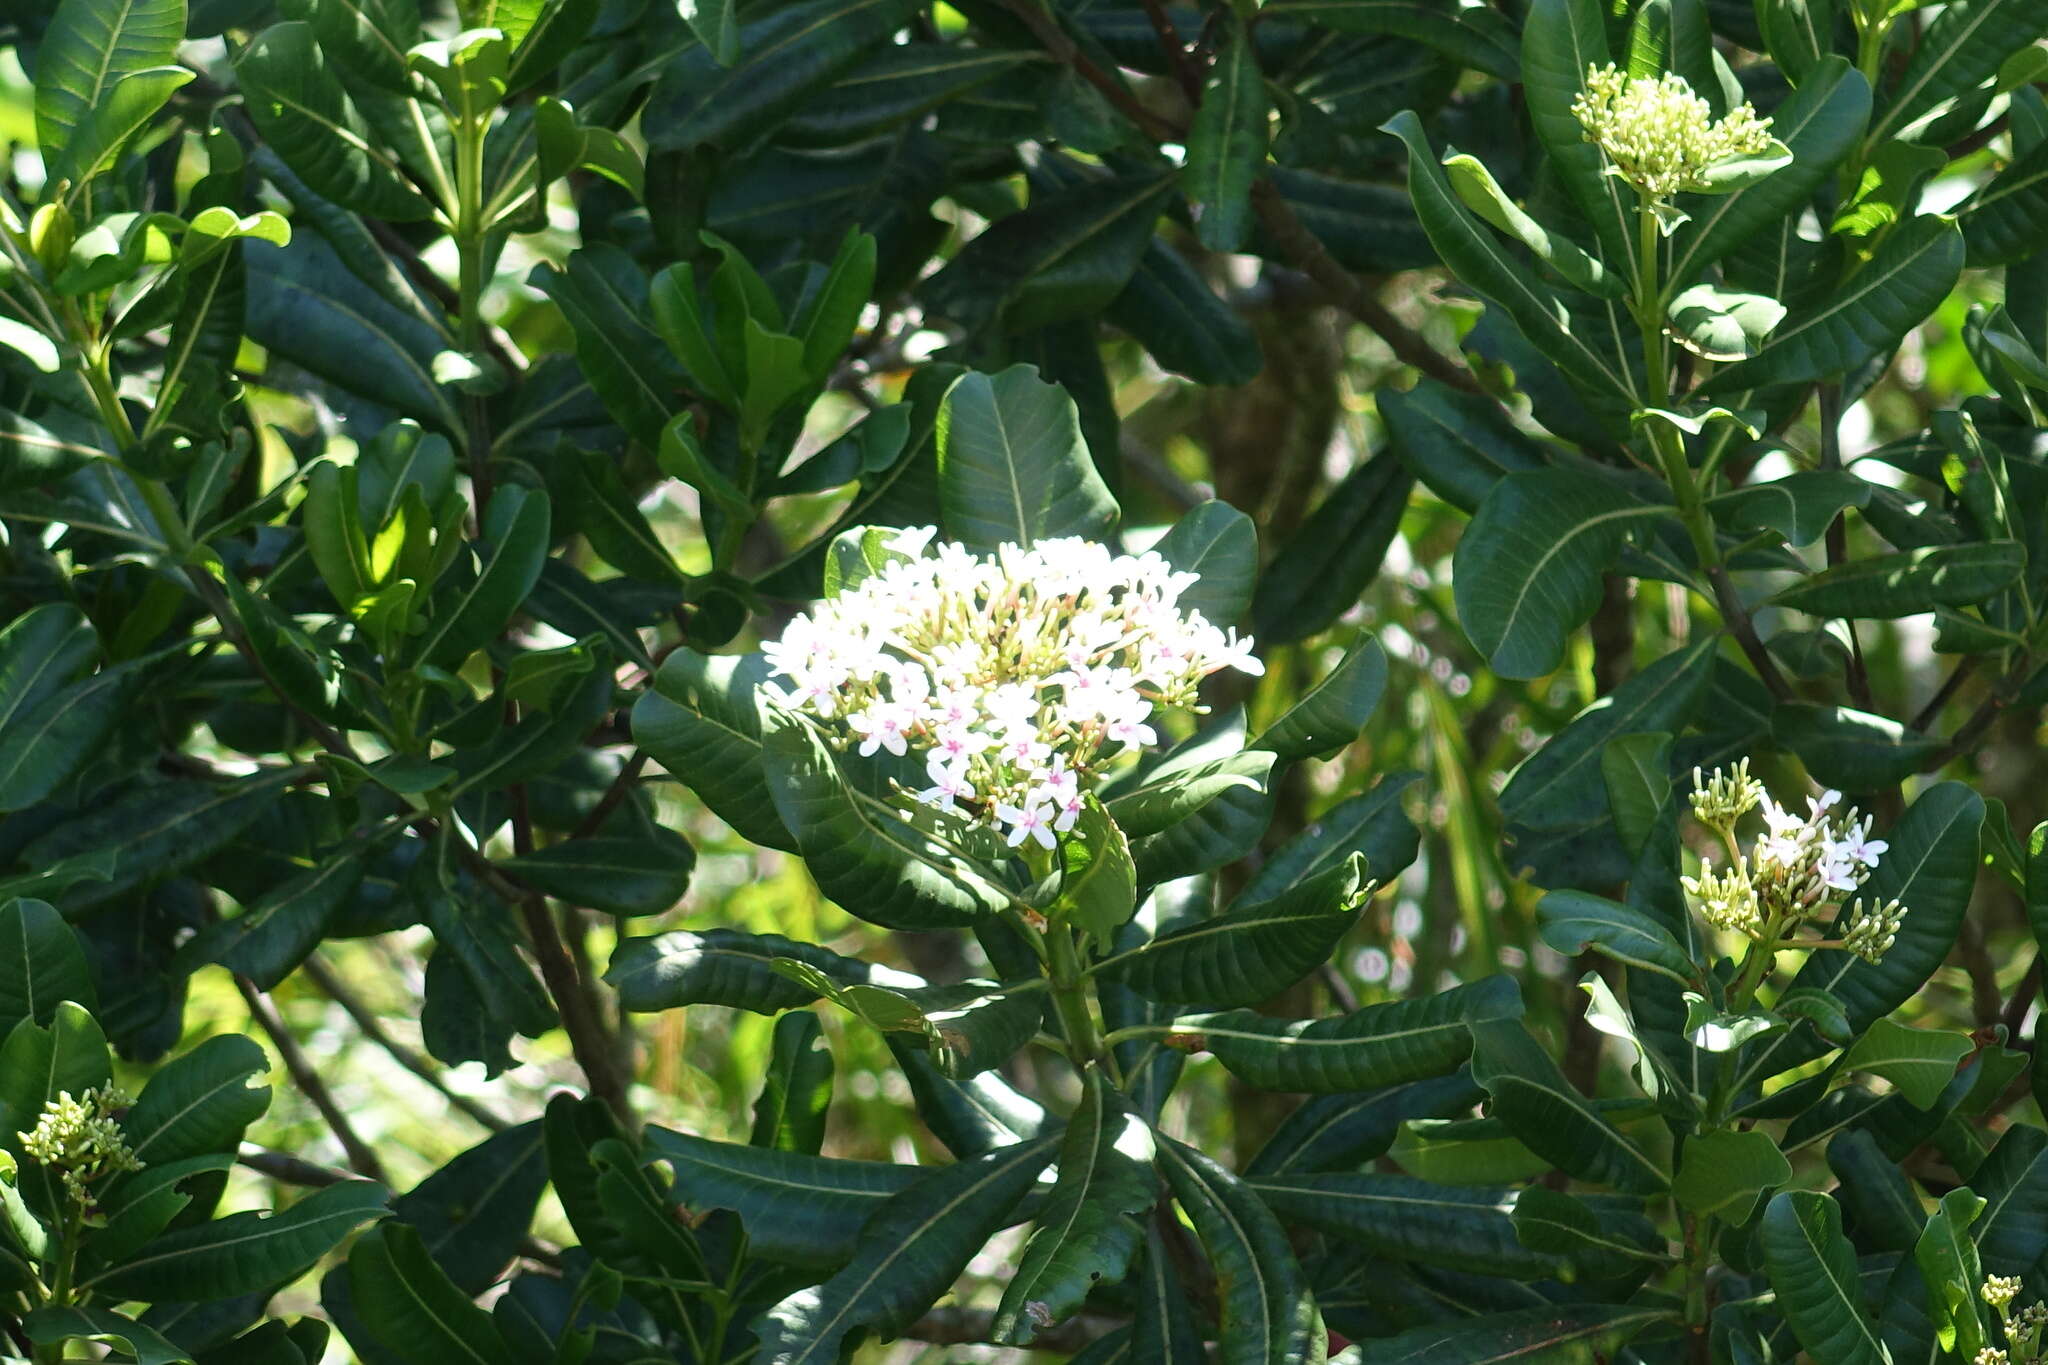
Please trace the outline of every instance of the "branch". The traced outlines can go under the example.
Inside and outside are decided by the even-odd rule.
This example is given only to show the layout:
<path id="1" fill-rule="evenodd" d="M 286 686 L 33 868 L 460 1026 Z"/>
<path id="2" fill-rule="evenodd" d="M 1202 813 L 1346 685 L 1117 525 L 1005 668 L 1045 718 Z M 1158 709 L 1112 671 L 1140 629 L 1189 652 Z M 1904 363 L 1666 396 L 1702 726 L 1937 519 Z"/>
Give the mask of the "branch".
<path id="1" fill-rule="evenodd" d="M 1262 228 L 1283 257 L 1325 291 L 1334 303 L 1378 335 L 1402 362 L 1455 389 L 1468 393 L 1485 394 L 1468 369 L 1451 361 L 1393 315 L 1361 281 L 1333 257 L 1293 209 L 1270 178 L 1263 177 L 1252 186 L 1252 203 Z"/>
<path id="2" fill-rule="evenodd" d="M 994 1316 L 993 1311 L 949 1306 L 933 1310 L 903 1331 L 903 1338 L 931 1344 L 976 1344 L 989 1342 Z M 1032 1351 L 1077 1352 L 1124 1324 L 1118 1320 L 1091 1314 L 1081 1314 L 1037 1332 L 1030 1341 Z"/>
<path id="3" fill-rule="evenodd" d="M 1103 94 L 1105 98 L 1155 142 L 1182 142 L 1187 131 L 1176 122 L 1144 105 L 1118 78 L 1098 65 L 1084 53 L 1047 10 L 1035 0 L 1003 0 L 1004 8 L 1022 22 L 1052 57 L 1069 67 Z"/>
<path id="4" fill-rule="evenodd" d="M 636 749 L 598 803 L 568 836 L 571 840 L 589 837 L 598 832 L 608 818 L 625 800 L 646 766 L 650 755 L 643 749 Z"/>
<path id="5" fill-rule="evenodd" d="M 1756 632 L 1753 621 L 1724 565 L 1716 564 L 1707 572 L 1722 620 L 1775 700 L 1788 700 L 1794 695 L 1792 689 Z"/>
<path id="6" fill-rule="evenodd" d="M 254 1019 L 276 1047 L 295 1084 L 319 1112 L 341 1146 L 352 1170 L 369 1179 L 384 1182 L 386 1177 L 374 1151 L 356 1133 L 347 1116 L 301 1048 L 270 996 L 255 986 L 247 977 L 236 973 L 234 980 Z"/>
<path id="7" fill-rule="evenodd" d="M 439 1069 L 430 1059 L 399 1042 L 386 1030 L 381 1022 L 320 958 L 312 955 L 301 966 L 320 991 L 342 1007 L 355 1023 L 362 1034 L 440 1094 L 455 1108 L 486 1129 L 495 1132 L 511 1127 L 510 1122 L 468 1097 L 452 1089 Z"/>

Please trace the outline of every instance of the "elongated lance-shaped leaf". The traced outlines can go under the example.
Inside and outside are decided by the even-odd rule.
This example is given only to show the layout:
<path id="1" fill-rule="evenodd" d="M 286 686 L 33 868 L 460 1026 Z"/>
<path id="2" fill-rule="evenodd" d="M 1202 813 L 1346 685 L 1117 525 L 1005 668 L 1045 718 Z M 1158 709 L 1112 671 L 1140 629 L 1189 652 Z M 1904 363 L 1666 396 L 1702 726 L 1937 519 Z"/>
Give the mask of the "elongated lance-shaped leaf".
<path id="1" fill-rule="evenodd" d="M 1669 1186 L 1669 1175 L 1662 1163 L 1636 1139 L 1626 1135 L 1571 1086 L 1556 1063 L 1518 1020 L 1489 1020 L 1473 1024 L 1473 1077 L 1491 1096 L 1494 1113 L 1520 1141 L 1559 1169 L 1578 1177 L 1634 1193 L 1656 1194 Z"/>
<path id="2" fill-rule="evenodd" d="M 1871 126 L 1868 143 L 1881 148 L 1888 139 L 1914 136 L 1929 116 L 1945 104 L 1991 79 L 2009 56 L 2033 42 L 2032 36 L 2048 28 L 2048 4 L 2042 0 L 1965 0 L 1944 7 L 1918 42 L 1887 103 Z"/>
<path id="3" fill-rule="evenodd" d="M 1415 114 L 1404 111 L 1383 128 L 1403 140 L 1409 151 L 1408 182 L 1416 213 L 1443 261 L 1463 282 L 1503 309 L 1530 340 L 1556 361 L 1569 380 L 1593 399 L 1609 406 L 1636 403 L 1636 378 L 1621 366 L 1614 355 L 1590 345 L 1555 294 L 1510 254 L 1504 243 L 1465 206 L 1450 185 Z M 1574 140 L 1583 146 L 1574 118 Z M 1603 184 L 1614 185 L 1620 182 L 1601 175 Z M 1626 257 L 1626 245 L 1610 259 Z M 1598 151 L 1584 146 L 1597 160 Z"/>
<path id="4" fill-rule="evenodd" d="M 1522 17 L 1522 40 L 1519 66 L 1532 127 L 1571 197 L 1590 224 L 1608 267 L 1627 277 L 1633 277 L 1635 258 L 1635 205 L 1629 188 L 1618 178 L 1607 174 L 1602 152 L 1589 142 L 1572 107 L 1582 91 L 1589 67 L 1606 67 L 1613 59 L 1604 7 L 1596 0 L 1536 0 Z"/>
<path id="5" fill-rule="evenodd" d="M 1190 508 L 1152 548 L 1179 572 L 1199 575 L 1199 579 L 1183 588 L 1176 602 L 1182 612 L 1198 611 L 1213 624 L 1226 625 L 1237 621 L 1249 607 L 1258 575 L 1259 541 L 1253 519 L 1226 503 L 1212 499 Z"/>
<path id="6" fill-rule="evenodd" d="M 1174 1032 L 1186 1034 L 1215 1055 L 1232 1074 L 1263 1089 L 1315 1093 L 1361 1090 L 1450 1073 L 1472 1052 L 1472 1029 L 1478 1021 L 1518 1019 L 1523 1011 L 1519 990 L 1509 977 L 1495 976 L 1430 996 L 1369 1006 L 1335 1018 L 1314 1021 L 1277 1019 L 1244 1010 L 1192 1016 L 1174 1022 Z"/>
<path id="7" fill-rule="evenodd" d="M 1559 469 L 1512 474 L 1495 485 L 1460 538 L 1455 555 L 1453 588 L 1462 627 L 1499 673 L 1512 678 L 1536 678 L 1559 666 L 1569 634 L 1590 618 L 1600 601 L 1602 576 L 1611 569 L 1630 533 L 1672 513 L 1668 506 L 1645 502 L 1613 480 L 1586 472 Z"/>
<path id="8" fill-rule="evenodd" d="M 107 1307 L 43 1307 L 28 1313 L 20 1323 L 29 1340 L 40 1345 L 57 1345 L 74 1339 L 107 1344 L 135 1360 L 135 1365 L 191 1365 L 194 1358 L 154 1329 Z"/>
<path id="9" fill-rule="evenodd" d="M 130 1148 L 148 1166 L 160 1166 L 203 1154 L 234 1151 L 248 1125 L 267 1111 L 271 1096 L 270 1086 L 258 1083 L 269 1069 L 269 1060 L 260 1045 L 240 1034 L 217 1035 L 155 1072 L 120 1121 Z"/>
<path id="10" fill-rule="evenodd" d="M 1627 281 L 1606 271 L 1603 265 L 1565 237 L 1546 228 L 1511 199 L 1480 160 L 1469 155 L 1459 154 L 1444 158 L 1444 170 L 1459 198 L 1483 220 L 1522 243 L 1575 287 L 1605 298 L 1621 299 L 1627 291 Z"/>
<path id="11" fill-rule="evenodd" d="M 460 1290 L 427 1253 L 417 1230 L 402 1223 L 388 1222 L 365 1233 L 353 1244 L 348 1257 L 351 1308 L 378 1344 L 412 1365 L 434 1365 L 438 1362 L 459 1362 L 463 1365 L 491 1365 L 503 1349 L 491 1316 Z"/>
<path id="12" fill-rule="evenodd" d="M 671 1195 L 685 1209 L 730 1208 L 740 1215 L 754 1253 L 767 1259 L 834 1269 L 850 1257 L 863 1224 L 883 1203 L 925 1175 L 921 1168 L 884 1162 L 846 1160 L 707 1140 L 650 1125 L 645 1134 L 651 1155 L 671 1164 L 675 1174 Z"/>
<path id="13" fill-rule="evenodd" d="M 1514 1189 L 1483 1185 L 1442 1185 L 1402 1176 L 1342 1171 L 1255 1179 L 1248 1182 L 1266 1204 L 1289 1223 L 1313 1227 L 1345 1243 L 1394 1260 L 1527 1280 L 1557 1277 L 1568 1269 L 1560 1257 L 1531 1250 L 1518 1240 L 1512 1216 Z"/>
<path id="14" fill-rule="evenodd" d="M 176 1301 L 220 1299 L 270 1289 L 311 1267 L 354 1229 L 389 1215 L 387 1190 L 371 1181 L 347 1180 L 312 1193 L 286 1209 L 273 1213 L 240 1212 L 208 1223 L 173 1230 L 145 1245 L 133 1257 L 93 1278 L 86 1287 L 120 1300 Z"/>
<path id="15" fill-rule="evenodd" d="M 1263 164 L 1267 145 L 1269 108 L 1255 43 L 1233 11 L 1226 27 L 1227 36 L 1209 70 L 1188 139 L 1181 181 L 1195 213 L 1196 236 L 1212 251 L 1236 251 L 1243 245 L 1252 221 L 1251 190 Z"/>
<path id="16" fill-rule="evenodd" d="M 2015 540 L 1997 540 L 1958 545 L 1925 548 L 1859 558 L 1802 579 L 1774 596 L 1770 603 L 1822 616 L 1890 619 L 1932 611 L 1937 606 L 1972 606 L 1984 601 L 2017 578 L 2026 566 L 2026 548 Z"/>
<path id="17" fill-rule="evenodd" d="M 659 829 L 628 836 L 596 836 L 566 840 L 501 863 L 522 881 L 570 903 L 624 916 L 660 914 L 674 907 L 686 891 L 696 856 L 689 842 L 671 830 Z"/>
<path id="18" fill-rule="evenodd" d="M 782 958 L 803 962 L 843 985 L 865 984 L 902 990 L 924 986 L 922 978 L 832 953 L 824 948 L 774 935 L 755 935 L 729 929 L 712 929 L 701 933 L 682 931 L 622 941 L 605 976 L 627 1009 L 649 1012 L 695 1004 L 718 1004 L 770 1014 L 810 1004 L 819 994 L 771 965 Z"/>
<path id="19" fill-rule="evenodd" d="M 99 0 L 66 0 L 56 7 L 36 51 L 34 110 L 37 142 L 50 181 L 77 180 L 92 173 L 105 147 L 94 141 L 92 127 L 124 81 L 145 71 L 175 66 L 186 23 L 186 0 L 122 0 L 114 5 Z"/>
<path id="20" fill-rule="evenodd" d="M 1346 862 L 1265 901 L 1234 909 L 1216 918 L 1176 929 L 1102 965 L 1098 973 L 1157 1001 L 1243 1006 L 1271 998 L 1326 961 L 1354 921 L 1370 886 L 1363 856 L 1353 854 Z"/>
<path id="21" fill-rule="evenodd" d="M 1285 760 L 1330 756 L 1356 741 L 1384 692 L 1387 675 L 1387 659 L 1377 640 L 1369 636 L 1362 638 L 1332 670 L 1252 742 L 1252 747 L 1270 750 Z M 1383 881 L 1391 874 L 1383 870 L 1373 873 Z"/>
<path id="22" fill-rule="evenodd" d="M 1997 1144 L 1972 1175 L 1972 1187 L 1988 1201 L 1984 1216 L 1974 1224 L 1973 1234 L 1986 1272 L 2007 1275 L 2024 1274 L 2048 1248 L 2048 1134 L 2029 1125 L 2015 1125 L 2000 1137 Z"/>
<path id="23" fill-rule="evenodd" d="M 1129 1108 L 1097 1067 L 1084 1075 L 1082 1100 L 1069 1118 L 1057 1158 L 1058 1178 L 1004 1293 L 990 1330 L 991 1338 L 1016 1344 L 1028 1344 L 1038 1327 L 1061 1321 L 1079 1309 L 1095 1286 L 1119 1283 L 1144 1237 L 1141 1218 L 1157 1201 L 1159 1179 L 1155 1170 L 1153 1133 Z"/>
<path id="24" fill-rule="evenodd" d="M 936 430 L 941 511 L 945 535 L 985 555 L 1005 543 L 1027 545 L 1048 537 L 1079 536 L 1098 539 L 1108 534 L 1118 519 L 1118 508 L 1083 442 L 1074 401 L 1060 388 L 1042 381 L 1034 367 L 1019 365 L 993 375 L 976 372 L 959 377 L 941 403 Z"/>
<path id="25" fill-rule="evenodd" d="M 1508 474 L 1545 467 L 1543 447 L 1511 424 L 1495 402 L 1480 395 L 1463 393 L 1425 375 L 1407 392 L 1388 390 L 1375 399 L 1393 448 L 1414 476 L 1439 497 L 1469 513 L 1475 510 L 1494 485 Z"/>
<path id="26" fill-rule="evenodd" d="M 1390 884 L 1413 862 L 1419 850 L 1420 834 L 1402 806 L 1403 794 L 1424 775 L 1411 769 L 1384 774 L 1369 792 L 1340 802 L 1269 856 L 1239 894 L 1236 905 L 1247 906 L 1275 898 L 1342 863 L 1355 854 L 1364 856 L 1366 872 L 1380 885 Z"/>
<path id="27" fill-rule="evenodd" d="M 1686 986 L 1696 982 L 1700 972 L 1675 937 L 1648 914 L 1628 905 L 1580 891 L 1560 890 L 1546 893 L 1537 904 L 1537 923 L 1544 942 L 1561 953 L 1573 956 L 1589 948 L 1624 964 L 1654 970 Z"/>
<path id="28" fill-rule="evenodd" d="M 548 1179 L 543 1122 L 537 1119 L 504 1129 L 458 1155 L 392 1203 L 396 1219 L 417 1231 L 426 1252 L 464 1294 L 481 1294 L 497 1280 L 518 1253 Z"/>
<path id="29" fill-rule="evenodd" d="M 47 1026 L 60 1001 L 69 999 L 90 1009 L 97 1001 L 79 937 L 51 905 L 35 899 L 13 899 L 0 904 L 0 1038 L 25 1019 Z"/>
<path id="30" fill-rule="evenodd" d="M 1244 1169 L 1248 1179 L 1357 1169 L 1389 1150 L 1403 1122 L 1412 1118 L 1447 1118 L 1470 1112 L 1481 1102 L 1484 1093 L 1462 1072 L 1355 1093 L 1314 1096 L 1290 1113 Z"/>
<path id="31" fill-rule="evenodd" d="M 778 814 L 761 762 L 761 716 L 757 694 L 768 677 L 766 661 L 759 654 L 711 657 L 684 647 L 671 653 L 631 713 L 635 740 L 703 799 L 706 805 L 752 843 L 794 852 L 795 842 Z"/>
<path id="32" fill-rule="evenodd" d="M 1988 1341 L 1979 1305 L 1979 1292 L 1983 1277 L 1978 1247 L 1966 1231 L 1984 1210 L 1987 1201 L 1967 1188 L 1946 1192 L 1913 1248 L 1914 1260 L 1925 1282 L 1929 1314 L 1943 1349 L 1964 1360 L 1975 1360 Z"/>
<path id="33" fill-rule="evenodd" d="M 1280 1222 L 1248 1185 L 1206 1155 L 1161 1135 L 1158 1163 L 1216 1271 L 1221 1305 L 1218 1361 L 1223 1365 L 1314 1365 L 1324 1358 L 1328 1338 L 1309 1285 Z"/>
<path id="34" fill-rule="evenodd" d="M 951 1285 L 992 1234 L 1013 1219 L 1015 1208 L 1054 1153 L 1051 1138 L 1006 1147 L 926 1174 L 886 1202 L 863 1227 L 852 1261 L 823 1285 L 800 1290 L 770 1308 L 753 1326 L 760 1344 L 759 1365 L 823 1365 L 841 1360 L 844 1347 L 868 1332 L 893 1334 L 909 1324 Z"/>
<path id="35" fill-rule="evenodd" d="M 1890 1365 L 1891 1359 L 1863 1307 L 1854 1248 L 1843 1233 L 1840 1205 L 1826 1195 L 1805 1191 L 1787 1191 L 1774 1196 L 1765 1210 L 1757 1240 L 1764 1266 L 1784 1315 L 1799 1342 L 1814 1359 L 1836 1365 Z"/>
<path id="36" fill-rule="evenodd" d="M 98 635 L 82 612 L 70 602 L 44 603 L 21 613 L 0 632 L 0 733 L 7 732 L 18 718 L 24 717 L 46 698 L 60 691 L 99 654 Z M 0 451 L 6 451 L 14 419 L 0 416 Z M 11 468 L 6 457 L 0 455 L 0 491 L 8 487 L 5 471 Z M 45 482 L 39 473 L 30 482 Z"/>
<path id="37" fill-rule="evenodd" d="M 749 1145 L 816 1155 L 822 1148 L 826 1119 L 833 1089 L 834 1065 L 831 1052 L 825 1045 L 818 1016 L 815 1012 L 797 1011 L 777 1018 L 771 1040 L 770 1057 L 760 1093 L 756 1101 Z"/>
<path id="38" fill-rule="evenodd" d="M 1672 1319 L 1669 1310 L 1648 1306 L 1593 1304 L 1561 1304 L 1513 1311 L 1460 1317 L 1355 1346 L 1332 1361 L 1336 1365 L 1530 1365 L 1613 1359 L 1633 1336 Z"/>
<path id="39" fill-rule="evenodd" d="M 457 575 L 432 597 L 430 626 L 414 645 L 413 658 L 447 668 L 457 668 L 469 655 L 496 637 L 518 612 L 538 578 L 550 548 L 551 510 L 547 493 L 515 484 L 497 490 L 486 512 L 480 565 L 471 573 Z"/>
<path id="40" fill-rule="evenodd" d="M 1261 578 L 1252 603 L 1253 627 L 1263 645 L 1286 643 L 1319 633 L 1352 607 L 1381 570 L 1408 503 L 1414 479 L 1405 463 L 1383 452 L 1359 464 L 1326 495 L 1302 527 L 1279 550 Z"/>
<path id="41" fill-rule="evenodd" d="M 1953 219 L 1925 214 L 1900 225 L 1887 236 L 1872 259 L 1842 285 L 1785 318 L 1759 354 L 1721 370 L 1697 391 L 1701 396 L 1738 393 L 1763 386 L 1804 382 L 1844 373 L 1889 348 L 1932 313 L 1954 287 L 1965 261 L 1963 238 Z"/>

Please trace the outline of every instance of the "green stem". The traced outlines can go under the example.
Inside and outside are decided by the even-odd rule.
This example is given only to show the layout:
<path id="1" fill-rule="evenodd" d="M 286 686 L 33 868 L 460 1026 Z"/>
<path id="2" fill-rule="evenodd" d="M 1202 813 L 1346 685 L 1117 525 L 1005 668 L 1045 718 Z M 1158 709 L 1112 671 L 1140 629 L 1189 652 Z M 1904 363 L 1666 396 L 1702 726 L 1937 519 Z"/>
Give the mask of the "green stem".
<path id="1" fill-rule="evenodd" d="M 1056 1011 L 1068 1040 L 1070 1056 L 1078 1066 L 1099 1059 L 1104 1055 L 1104 1043 L 1089 1002 L 1089 986 L 1083 971 L 1073 930 L 1062 924 L 1054 924 L 1045 936 L 1048 949 L 1049 983 Z"/>

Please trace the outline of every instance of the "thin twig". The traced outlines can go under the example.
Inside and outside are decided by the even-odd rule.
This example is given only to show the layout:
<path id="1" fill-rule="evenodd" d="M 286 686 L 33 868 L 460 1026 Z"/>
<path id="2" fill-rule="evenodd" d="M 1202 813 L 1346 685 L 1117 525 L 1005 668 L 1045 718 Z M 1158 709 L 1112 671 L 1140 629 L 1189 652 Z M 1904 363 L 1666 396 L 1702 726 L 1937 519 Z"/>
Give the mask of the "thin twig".
<path id="1" fill-rule="evenodd" d="M 1717 564 L 1707 572 L 1724 624 L 1730 631 L 1764 684 L 1776 700 L 1787 700 L 1793 696 L 1792 689 L 1756 632 L 1753 621 L 1725 567 Z"/>
<path id="2" fill-rule="evenodd" d="M 1319 970 L 1319 977 L 1340 1011 L 1347 1014 L 1356 1012 L 1362 1007 L 1359 998 L 1339 969 L 1332 963 L 1325 962 Z"/>
<path id="3" fill-rule="evenodd" d="M 1963 684 L 1975 672 L 1980 656 L 1970 655 L 1959 661 L 1933 696 L 1908 723 L 1911 730 L 1923 732 L 1938 719 L 1943 710 Z"/>
<path id="4" fill-rule="evenodd" d="M 1840 443 L 1841 388 L 1838 382 L 1820 385 L 1817 395 L 1820 443 L 1820 467 L 1822 471 L 1839 471 L 1842 467 Z M 1846 622 L 1851 646 L 1848 659 L 1846 680 L 1852 699 L 1857 707 L 1866 711 L 1873 709 L 1868 671 L 1855 622 L 1850 620 Z M 1826 563 L 1831 570 L 1847 562 L 1847 526 L 1845 514 L 1838 511 L 1825 532 Z"/>
<path id="5" fill-rule="evenodd" d="M 386 1179 L 380 1162 L 373 1150 L 357 1134 L 347 1116 L 305 1054 L 271 998 L 246 977 L 236 973 L 234 980 L 254 1019 L 276 1047 L 296 1086 L 316 1108 L 344 1151 L 350 1168 L 362 1176 L 381 1182 Z"/>
<path id="6" fill-rule="evenodd" d="M 1965 968 L 1971 984 L 1973 1018 L 1977 1027 L 1983 1028 L 2000 1021 L 2003 1004 L 1997 980 L 1997 969 L 1982 925 L 1974 919 L 1966 917 L 1959 929 L 1956 950 Z"/>
<path id="7" fill-rule="evenodd" d="M 329 966 L 317 956 L 311 956 L 301 966 L 320 991 L 342 1007 L 364 1036 L 440 1094 L 455 1108 L 486 1129 L 496 1132 L 511 1126 L 510 1122 L 468 1097 L 452 1089 L 439 1069 L 430 1059 L 406 1046 L 391 1035 L 372 1011 L 346 986 Z"/>
<path id="8" fill-rule="evenodd" d="M 643 749 L 636 749 L 598 803 L 585 817 L 570 834 L 571 839 L 585 838 L 597 833 L 612 813 L 625 801 L 647 764 L 650 755 Z"/>
<path id="9" fill-rule="evenodd" d="M 1205 75 L 1186 47 L 1161 0 L 1142 0 L 1160 46 L 1191 104 L 1200 105 Z"/>
<path id="10" fill-rule="evenodd" d="M 1113 74 L 1103 69 L 1084 53 L 1045 7 L 1035 0 L 1004 0 L 1004 8 L 1019 19 L 1054 59 L 1069 67 L 1098 90 L 1108 101 L 1155 141 L 1182 142 L 1187 131 L 1175 121 L 1147 107 Z"/>

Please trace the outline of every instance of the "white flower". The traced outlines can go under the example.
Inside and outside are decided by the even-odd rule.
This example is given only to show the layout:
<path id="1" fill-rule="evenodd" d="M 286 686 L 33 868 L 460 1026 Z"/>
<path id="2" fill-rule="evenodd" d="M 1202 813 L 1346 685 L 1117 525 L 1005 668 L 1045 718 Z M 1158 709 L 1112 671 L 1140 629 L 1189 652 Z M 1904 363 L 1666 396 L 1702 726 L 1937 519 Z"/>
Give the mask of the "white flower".
<path id="1" fill-rule="evenodd" d="M 916 722 L 914 712 L 904 704 L 881 702 L 864 711 L 847 717 L 848 727 L 864 738 L 858 750 L 862 756 L 872 756 L 880 748 L 900 757 L 906 754 L 910 726 Z"/>
<path id="2" fill-rule="evenodd" d="M 996 817 L 1010 827 L 1007 839 L 1008 846 L 1019 847 L 1028 837 L 1047 850 L 1055 847 L 1054 833 L 1047 819 L 1046 808 L 1040 804 L 1021 808 L 1000 802 L 995 808 Z"/>
<path id="3" fill-rule="evenodd" d="M 1881 855 L 1887 851 L 1889 846 L 1887 841 L 1869 839 L 1874 819 L 1866 816 L 1861 822 L 1850 824 L 1835 846 L 1843 856 L 1868 868 L 1874 868 L 1878 865 Z"/>
<path id="4" fill-rule="evenodd" d="M 917 799 L 925 804 L 951 812 L 957 811 L 957 802 L 964 799 L 971 800 L 976 794 L 969 780 L 967 762 L 963 759 L 948 762 L 941 754 L 935 752 L 927 758 L 927 773 L 933 785 L 917 794 Z"/>

